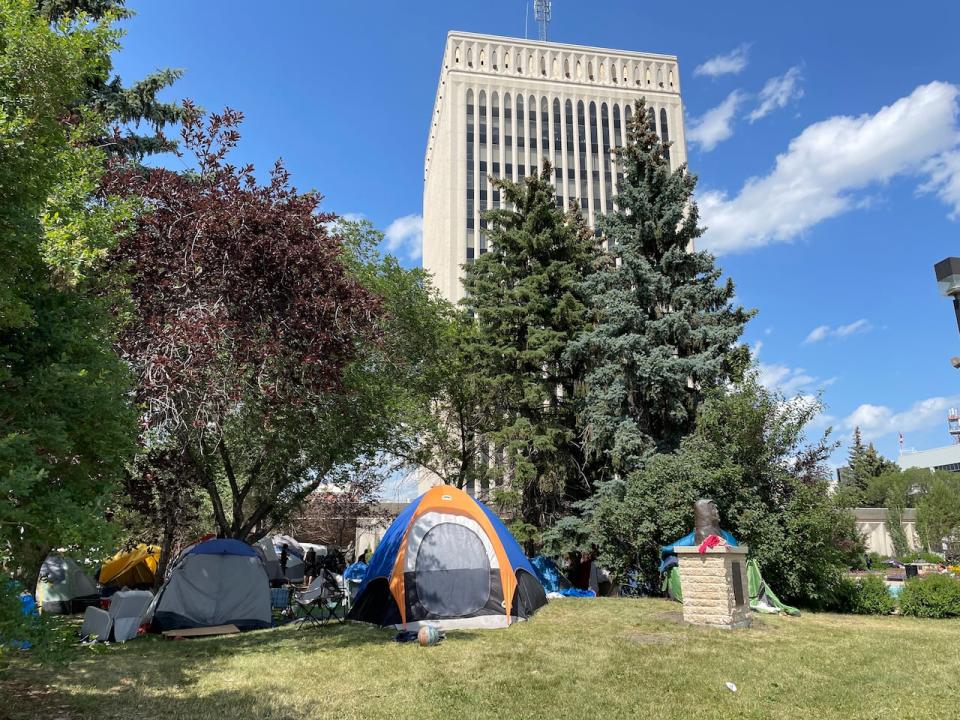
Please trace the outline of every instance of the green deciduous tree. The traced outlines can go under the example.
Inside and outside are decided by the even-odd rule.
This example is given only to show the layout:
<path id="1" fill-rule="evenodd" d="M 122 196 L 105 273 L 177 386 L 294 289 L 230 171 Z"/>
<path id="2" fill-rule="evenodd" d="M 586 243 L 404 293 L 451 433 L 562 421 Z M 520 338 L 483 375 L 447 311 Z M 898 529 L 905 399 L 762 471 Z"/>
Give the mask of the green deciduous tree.
<path id="1" fill-rule="evenodd" d="M 586 393 L 582 419 L 588 450 L 614 472 L 624 474 L 639 468 L 649 454 L 673 450 L 692 429 L 698 404 L 706 391 L 740 377 L 749 359 L 747 347 L 737 343 L 752 313 L 733 305 L 734 289 L 731 280 L 724 281 L 712 255 L 692 247 L 702 233 L 693 196 L 696 178 L 683 166 L 671 171 L 666 147 L 653 127 L 650 112 L 642 101 L 637 103 L 627 128 L 626 145 L 616 152 L 623 175 L 614 212 L 601 218 L 598 225 L 609 244 L 610 263 L 586 280 L 585 289 L 597 323 L 571 346 L 572 355 L 589 367 L 585 380 Z"/>
<path id="2" fill-rule="evenodd" d="M 960 479 L 953 473 L 938 473 L 949 477 L 933 478 L 928 489 L 917 501 L 917 531 L 922 545 L 929 551 L 940 553 L 943 549 L 941 541 L 954 535 L 960 528 Z"/>
<path id="3" fill-rule="evenodd" d="M 113 228 L 129 217 L 130 208 L 108 196 L 96 204 L 84 201 L 100 177 L 103 155 L 90 142 L 103 128 L 94 115 L 70 115 L 72 103 L 87 85 L 103 79 L 118 37 L 106 22 L 47 24 L 26 0 L 0 0 L 0 258 L 0 464 L 0 562 L 31 588 L 45 554 L 54 546 L 96 545 L 105 532 L 104 511 L 132 447 L 136 418 L 126 396 L 129 380 L 127 370 L 110 349 L 114 333 L 96 266 L 114 239 Z"/>
<path id="4" fill-rule="evenodd" d="M 435 328 L 426 341 L 421 394 L 408 421 L 411 430 L 393 450 L 393 454 L 406 466 L 421 468 L 418 472 L 425 473 L 442 482 L 462 489 L 466 488 L 489 500 L 490 480 L 499 472 L 490 463 L 490 443 L 486 434 L 495 424 L 492 409 L 495 405 L 487 376 L 479 370 L 479 360 L 474 350 L 479 340 L 477 323 L 466 313 L 439 299 L 434 299 L 434 322 L 425 326 Z"/>
<path id="5" fill-rule="evenodd" d="M 521 495 L 520 510 L 523 522 L 540 529 L 557 518 L 567 501 L 587 496 L 591 490 L 577 424 L 575 398 L 581 376 L 567 349 L 589 324 L 590 319 L 581 279 L 593 271 L 598 256 L 596 239 L 556 206 L 551 167 L 545 162 L 541 174 L 517 183 L 499 179 L 493 181 L 494 193 L 501 193 L 503 208 L 487 212 L 491 249 L 466 267 L 464 307 L 476 318 L 476 336 L 470 350 L 492 404 L 492 425 L 485 436 L 500 454 L 515 490 Z"/>
<path id="6" fill-rule="evenodd" d="M 620 574 L 636 569 L 652 588 L 656 586 L 660 547 L 688 533 L 693 527 L 693 504 L 699 498 L 711 498 L 717 503 L 722 526 L 750 548 L 751 556 L 757 558 L 766 579 L 781 597 L 810 605 L 827 601 L 837 580 L 851 558 L 862 552 L 851 512 L 835 503 L 828 492 L 828 474 L 823 464 L 833 447 L 824 437 L 810 444 L 804 442 L 806 428 L 819 411 L 819 405 L 798 399 L 790 401 L 760 385 L 752 373 L 733 389 L 717 388 L 708 393 L 698 409 L 695 432 L 683 439 L 677 451 L 653 455 L 643 467 L 621 480 L 611 481 L 591 503 L 584 522 L 577 524 L 566 546 L 562 524 L 551 538 L 556 552 L 571 546 L 597 545 L 602 561 Z"/>

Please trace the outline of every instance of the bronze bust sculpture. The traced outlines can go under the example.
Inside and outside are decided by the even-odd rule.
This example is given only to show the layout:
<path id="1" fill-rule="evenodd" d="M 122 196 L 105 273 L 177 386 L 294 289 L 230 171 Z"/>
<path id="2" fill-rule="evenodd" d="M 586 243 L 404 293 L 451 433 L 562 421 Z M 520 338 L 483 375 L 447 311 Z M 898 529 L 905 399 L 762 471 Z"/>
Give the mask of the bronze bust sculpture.
<path id="1" fill-rule="evenodd" d="M 702 543 L 708 536 L 713 535 L 721 536 L 720 520 L 717 508 L 713 500 L 709 499 L 701 499 L 695 502 L 694 508 L 695 542 L 698 544 Z"/>

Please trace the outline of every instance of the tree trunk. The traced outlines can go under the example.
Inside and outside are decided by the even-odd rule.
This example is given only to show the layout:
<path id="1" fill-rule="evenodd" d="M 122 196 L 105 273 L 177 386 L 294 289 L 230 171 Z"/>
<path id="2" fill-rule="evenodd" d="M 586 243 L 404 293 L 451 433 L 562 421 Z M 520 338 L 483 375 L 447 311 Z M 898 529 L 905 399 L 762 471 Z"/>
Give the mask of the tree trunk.
<path id="1" fill-rule="evenodd" d="M 153 586 L 154 592 L 158 591 L 162 585 L 165 579 L 170 560 L 170 554 L 173 546 L 174 530 L 172 526 L 165 524 L 161 547 L 161 552 Z"/>

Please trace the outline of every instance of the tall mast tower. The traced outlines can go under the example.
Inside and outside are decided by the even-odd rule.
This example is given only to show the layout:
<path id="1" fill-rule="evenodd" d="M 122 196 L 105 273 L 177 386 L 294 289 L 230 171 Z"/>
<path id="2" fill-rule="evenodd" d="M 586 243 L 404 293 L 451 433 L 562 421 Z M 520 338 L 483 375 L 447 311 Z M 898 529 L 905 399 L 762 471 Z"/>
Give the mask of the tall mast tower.
<path id="1" fill-rule="evenodd" d="M 547 35 L 548 25 L 551 19 L 552 13 L 552 4 L 551 0 L 534 0 L 534 7 L 535 17 L 538 23 L 539 29 L 539 40 L 543 42 L 547 42 Z"/>

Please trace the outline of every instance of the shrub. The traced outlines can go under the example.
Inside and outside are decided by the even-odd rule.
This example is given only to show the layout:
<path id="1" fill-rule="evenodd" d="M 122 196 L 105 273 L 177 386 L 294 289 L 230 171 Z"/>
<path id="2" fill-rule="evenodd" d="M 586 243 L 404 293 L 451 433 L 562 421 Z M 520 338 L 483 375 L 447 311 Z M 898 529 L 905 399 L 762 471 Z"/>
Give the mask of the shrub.
<path id="1" fill-rule="evenodd" d="M 858 588 L 858 583 L 852 578 L 845 576 L 841 576 L 836 581 L 831 588 L 829 595 L 822 604 L 822 609 L 833 612 L 844 613 L 852 613 Z"/>
<path id="2" fill-rule="evenodd" d="M 896 603 L 883 579 L 879 575 L 869 574 L 860 579 L 856 584 L 857 588 L 854 598 L 852 612 L 859 614 L 874 615 L 885 615 L 890 613 L 894 610 Z"/>
<path id="3" fill-rule="evenodd" d="M 948 575 L 931 575 L 923 578 L 913 579 L 906 582 L 899 598 L 902 615 L 927 618 L 945 618 L 960 617 L 960 581 Z"/>
<path id="4" fill-rule="evenodd" d="M 871 615 L 885 615 L 890 613 L 894 610 L 896 603 L 883 580 L 879 575 L 870 574 L 858 579 L 843 577 L 834 585 L 831 601 L 827 604 L 827 608 L 835 612 Z"/>

